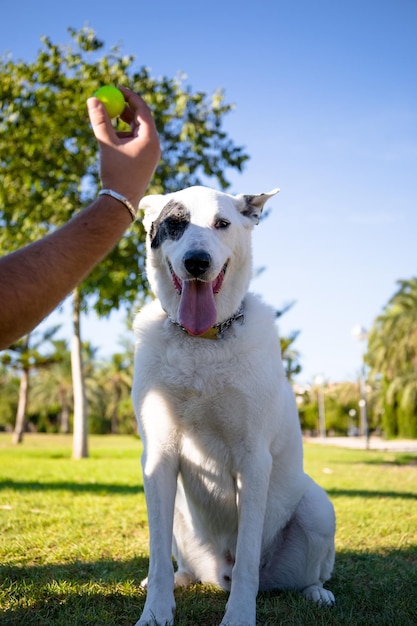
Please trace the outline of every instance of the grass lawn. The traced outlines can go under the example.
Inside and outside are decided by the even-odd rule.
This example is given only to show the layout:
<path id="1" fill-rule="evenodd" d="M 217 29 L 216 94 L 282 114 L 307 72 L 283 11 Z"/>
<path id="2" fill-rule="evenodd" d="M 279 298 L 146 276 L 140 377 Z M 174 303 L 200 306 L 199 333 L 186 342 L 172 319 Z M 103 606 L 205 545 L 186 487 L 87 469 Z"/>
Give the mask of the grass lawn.
<path id="1" fill-rule="evenodd" d="M 12 447 L 10 435 L 0 434 L 0 625 L 97 626 L 133 625 L 140 616 L 145 596 L 138 583 L 146 576 L 148 561 L 148 529 L 140 466 L 141 442 L 133 437 L 94 436 L 90 437 L 90 459 L 71 461 L 71 437 L 55 435 L 27 435 L 22 446 Z M 335 506 L 338 524 L 336 565 L 333 578 L 328 585 L 336 595 L 336 607 L 321 610 L 295 593 L 263 593 L 258 596 L 258 624 L 308 626 L 365 625 L 408 626 L 417 625 L 417 457 L 412 455 L 305 445 L 305 468 L 328 492 Z M 212 587 L 197 585 L 176 592 L 177 606 L 175 625 L 213 626 L 220 623 L 228 594 Z"/>

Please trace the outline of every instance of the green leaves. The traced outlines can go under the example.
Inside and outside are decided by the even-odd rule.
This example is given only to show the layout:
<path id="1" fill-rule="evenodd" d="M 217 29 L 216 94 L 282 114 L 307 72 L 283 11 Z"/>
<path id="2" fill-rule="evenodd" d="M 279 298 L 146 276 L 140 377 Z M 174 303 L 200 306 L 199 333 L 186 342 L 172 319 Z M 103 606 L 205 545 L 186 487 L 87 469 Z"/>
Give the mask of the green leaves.
<path id="1" fill-rule="evenodd" d="M 369 336 L 368 349 L 366 359 L 371 368 L 371 375 L 377 380 L 381 380 L 380 389 L 384 410 L 382 418 L 388 435 L 398 435 L 412 437 L 417 437 L 417 282 L 417 278 L 398 281 L 399 288 L 389 301 L 381 315 L 377 317 Z"/>
<path id="2" fill-rule="evenodd" d="M 225 104 L 223 92 L 218 91 L 210 97 L 183 84 L 184 77 L 153 79 L 146 67 L 134 68 L 134 56 L 122 55 L 118 46 L 105 53 L 104 44 L 90 28 L 69 29 L 70 45 L 56 45 L 47 36 L 42 39 L 43 46 L 36 60 L 30 63 L 12 61 L 11 57 L 0 60 L 0 165 L 3 173 L 0 182 L 0 249 L 6 253 L 41 237 L 67 220 L 95 197 L 100 185 L 98 177 L 97 145 L 88 123 L 86 100 L 102 84 L 125 85 L 140 93 L 152 109 L 161 139 L 163 157 L 149 189 L 149 193 L 165 193 L 213 179 L 213 185 L 227 188 L 229 184 L 225 172 L 230 168 L 241 170 L 248 157 L 222 130 L 223 117 L 232 110 L 232 105 Z M 82 286 L 85 308 L 93 306 L 100 315 L 108 314 L 112 308 L 133 304 L 138 298 L 146 297 L 148 290 L 144 274 L 144 233 L 141 225 L 135 225 L 102 264 L 95 269 Z"/>

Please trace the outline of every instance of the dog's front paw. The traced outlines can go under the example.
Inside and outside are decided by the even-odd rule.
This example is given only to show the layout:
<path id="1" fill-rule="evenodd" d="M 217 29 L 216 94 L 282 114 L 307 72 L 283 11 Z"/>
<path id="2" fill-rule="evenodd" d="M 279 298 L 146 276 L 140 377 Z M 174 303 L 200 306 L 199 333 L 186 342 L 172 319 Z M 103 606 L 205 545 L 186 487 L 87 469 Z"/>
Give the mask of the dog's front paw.
<path id="1" fill-rule="evenodd" d="M 136 622 L 135 626 L 172 626 L 174 622 L 174 620 L 165 620 L 165 622 L 158 620 L 154 617 L 148 618 L 150 619 L 142 618 L 142 616 L 138 622 Z"/>
<path id="2" fill-rule="evenodd" d="M 227 609 L 220 626 L 256 626 L 256 605 L 254 610 L 247 610 L 249 609 L 242 606 L 235 608 Z"/>
<path id="3" fill-rule="evenodd" d="M 141 616 L 135 626 L 172 626 L 174 621 L 175 603 L 173 595 L 171 601 L 167 598 L 162 598 L 157 602 L 147 600 Z"/>
<path id="4" fill-rule="evenodd" d="M 303 590 L 302 593 L 306 598 L 320 606 L 333 606 L 335 603 L 335 599 L 333 593 L 319 585 L 311 585 Z"/>
<path id="5" fill-rule="evenodd" d="M 238 619 L 238 621 L 233 620 L 233 621 L 230 620 L 225 616 L 222 621 L 220 625 L 221 626 L 254 626 L 256 625 L 256 621 L 252 622 L 253 621 L 247 621 L 244 617 L 242 622 L 242 620 Z"/>
<path id="6" fill-rule="evenodd" d="M 151 611 L 144 611 L 141 617 L 135 626 L 173 626 L 173 616 L 168 617 L 160 614 L 157 615 Z"/>
<path id="7" fill-rule="evenodd" d="M 225 615 L 220 626 L 256 626 L 256 620 L 253 622 L 248 622 L 248 621 L 245 617 L 242 619 L 238 619 L 236 622 L 233 618 L 233 622 L 229 619 Z"/>

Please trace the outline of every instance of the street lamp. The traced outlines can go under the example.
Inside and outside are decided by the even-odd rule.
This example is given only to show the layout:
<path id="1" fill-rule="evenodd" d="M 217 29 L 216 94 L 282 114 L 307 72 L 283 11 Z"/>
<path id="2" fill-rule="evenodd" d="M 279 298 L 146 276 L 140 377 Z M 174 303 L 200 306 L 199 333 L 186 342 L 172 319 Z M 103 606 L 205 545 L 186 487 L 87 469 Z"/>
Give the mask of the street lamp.
<path id="1" fill-rule="evenodd" d="M 357 411 L 354 409 L 350 409 L 349 412 L 349 416 L 350 418 L 348 426 L 348 434 L 352 436 L 356 436 L 359 432 L 359 429 L 357 428 L 355 419 Z"/>
<path id="2" fill-rule="evenodd" d="M 360 434 L 364 436 L 366 441 L 366 448 L 369 449 L 369 430 L 367 410 L 366 391 L 366 370 L 364 358 L 366 341 L 368 337 L 368 332 L 364 327 L 358 324 L 352 328 L 352 337 L 363 344 L 362 345 L 360 379 L 360 392 L 361 398 L 359 402 L 360 414 Z"/>
<path id="3" fill-rule="evenodd" d="M 319 425 L 319 433 L 321 438 L 326 438 L 325 414 L 324 393 L 323 387 L 324 383 L 324 377 L 321 375 L 317 375 L 314 381 L 317 386 L 318 390 L 317 392 L 318 398 Z"/>

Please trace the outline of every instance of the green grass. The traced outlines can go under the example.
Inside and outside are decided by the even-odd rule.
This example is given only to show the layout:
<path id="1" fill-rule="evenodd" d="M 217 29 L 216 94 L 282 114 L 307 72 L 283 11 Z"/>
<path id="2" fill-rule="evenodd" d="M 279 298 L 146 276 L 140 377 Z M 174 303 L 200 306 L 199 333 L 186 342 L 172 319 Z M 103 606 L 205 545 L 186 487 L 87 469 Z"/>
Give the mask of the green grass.
<path id="1" fill-rule="evenodd" d="M 9 625 L 87 626 L 134 625 L 140 614 L 146 596 L 138 584 L 148 570 L 148 533 L 140 464 L 141 442 L 134 437 L 90 437 L 90 458 L 82 461 L 71 461 L 71 439 L 65 436 L 27 435 L 22 446 L 12 447 L 10 435 L 1 434 L 0 440 L 0 624 Z M 335 594 L 337 603 L 333 609 L 319 609 L 295 593 L 265 593 L 258 596 L 258 624 L 308 626 L 371 625 L 408 626 L 417 624 L 417 457 L 411 455 L 305 445 L 306 469 L 328 492 L 335 506 L 338 521 L 336 566 L 333 578 L 328 585 Z M 177 591 L 176 626 L 213 626 L 221 621 L 228 595 L 212 587 L 197 585 L 189 589 Z"/>

